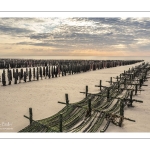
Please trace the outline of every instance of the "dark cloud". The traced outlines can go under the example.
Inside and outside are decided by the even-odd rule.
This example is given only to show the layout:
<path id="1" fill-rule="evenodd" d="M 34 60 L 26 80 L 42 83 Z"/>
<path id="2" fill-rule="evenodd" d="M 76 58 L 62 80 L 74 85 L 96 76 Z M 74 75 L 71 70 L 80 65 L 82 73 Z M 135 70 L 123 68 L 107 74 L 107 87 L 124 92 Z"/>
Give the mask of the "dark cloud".
<path id="1" fill-rule="evenodd" d="M 14 27 L 8 26 L 0 25 L 0 32 L 3 34 L 7 35 L 8 34 L 14 36 L 15 35 L 16 36 L 24 34 L 32 33 L 34 31 L 24 28 Z"/>

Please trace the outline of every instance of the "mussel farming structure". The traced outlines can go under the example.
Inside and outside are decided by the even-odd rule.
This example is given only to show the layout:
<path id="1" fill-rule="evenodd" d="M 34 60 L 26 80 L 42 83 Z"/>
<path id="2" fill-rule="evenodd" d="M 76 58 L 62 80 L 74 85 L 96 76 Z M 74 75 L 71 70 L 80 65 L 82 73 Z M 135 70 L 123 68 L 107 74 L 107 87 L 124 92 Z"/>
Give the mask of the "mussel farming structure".
<path id="1" fill-rule="evenodd" d="M 111 123 L 117 126 L 121 127 L 124 120 L 135 122 L 134 118 L 127 118 L 124 114 L 124 108 L 127 107 L 131 109 L 133 108 L 133 103 L 136 102 L 143 103 L 142 100 L 133 99 L 133 96 L 139 92 L 143 91 L 142 86 L 148 86 L 143 83 L 149 78 L 149 73 L 150 67 L 149 63 L 143 63 L 128 70 L 123 72 L 118 76 L 113 78 L 111 77 L 109 82 L 110 86 L 107 87 L 102 85 L 102 80 L 100 80 L 99 85 L 94 85 L 100 89 L 100 92 L 96 94 L 89 93 L 87 85 L 85 92 L 79 92 L 85 94 L 85 98 L 80 101 L 75 103 L 71 103 L 68 97 L 68 94 L 65 94 L 66 100 L 65 102 L 57 102 L 65 105 L 64 108 L 54 115 L 44 119 L 40 120 L 34 120 L 34 116 L 31 108 L 29 108 L 29 117 L 24 115 L 25 118 L 29 119 L 29 125 L 23 129 L 18 132 L 105 132 Z"/>
<path id="2" fill-rule="evenodd" d="M 11 85 L 14 78 L 14 84 L 17 84 L 23 82 L 21 81 L 26 82 L 37 81 L 41 79 L 48 78 L 48 79 L 63 76 L 76 74 L 89 71 L 93 71 L 101 69 L 114 67 L 128 65 L 143 61 L 144 60 L 107 60 L 103 61 L 95 60 L 49 60 L 12 60 L 2 59 L 0 64 L 0 68 L 3 68 L 3 72 L 1 77 L 0 75 L 0 82 L 2 81 L 2 86 Z"/>

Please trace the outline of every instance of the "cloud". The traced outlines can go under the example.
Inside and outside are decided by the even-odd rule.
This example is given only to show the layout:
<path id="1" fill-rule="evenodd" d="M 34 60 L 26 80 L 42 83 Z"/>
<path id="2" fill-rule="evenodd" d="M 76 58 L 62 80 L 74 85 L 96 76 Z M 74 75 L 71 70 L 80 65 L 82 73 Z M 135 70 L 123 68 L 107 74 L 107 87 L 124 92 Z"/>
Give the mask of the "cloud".
<path id="1" fill-rule="evenodd" d="M 145 50 L 149 49 L 150 36 L 149 38 L 150 32 L 150 18 L 87 18 L 80 18 L 76 17 L 72 18 L 0 18 L 0 31 L 1 35 L 8 35 L 8 40 L 10 36 L 19 38 L 12 42 L 16 45 L 29 46 L 35 47 L 39 50 L 37 47 L 44 48 L 50 48 L 59 51 L 69 52 L 77 50 L 87 51 L 87 49 L 98 51 L 104 50 L 109 52 L 110 51 L 128 51 Z M 10 39 L 13 41 L 13 38 Z"/>

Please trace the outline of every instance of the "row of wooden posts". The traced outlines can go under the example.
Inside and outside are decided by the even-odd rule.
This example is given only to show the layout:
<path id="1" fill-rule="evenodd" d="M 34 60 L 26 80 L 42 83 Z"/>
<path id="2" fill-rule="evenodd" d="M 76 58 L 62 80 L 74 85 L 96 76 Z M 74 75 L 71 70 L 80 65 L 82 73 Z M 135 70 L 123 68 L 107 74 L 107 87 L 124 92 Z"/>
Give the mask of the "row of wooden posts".
<path id="1" fill-rule="evenodd" d="M 110 81 L 106 81 L 109 82 L 111 86 L 114 83 L 118 82 L 122 80 L 124 81 L 123 83 L 124 87 L 122 88 L 121 89 L 119 85 L 118 87 L 118 91 L 119 89 L 124 90 L 131 90 L 130 98 L 123 100 L 129 100 L 130 102 L 129 108 L 130 107 L 132 107 L 132 103 L 135 101 L 136 102 L 143 103 L 143 101 L 139 100 L 133 99 L 133 91 L 135 91 L 135 95 L 137 95 L 137 91 L 144 91 L 140 89 L 142 88 L 140 87 L 144 86 L 148 86 L 143 83 L 148 80 L 146 79 L 150 77 L 147 77 L 147 70 L 142 76 L 139 80 L 135 80 L 135 76 L 136 77 L 138 72 L 134 72 L 130 74 L 130 67 L 128 72 L 123 71 L 125 72 L 121 74 L 120 73 L 120 77 L 117 76 L 115 79 L 118 81 L 114 82 L 112 81 L 112 77 L 110 77 Z M 107 93 L 106 97 L 108 102 L 110 98 L 114 98 L 112 97 L 110 97 L 110 88 L 112 87 L 107 87 L 102 85 L 102 80 L 100 80 L 99 83 L 99 85 L 95 85 L 95 87 L 99 87 L 100 88 L 100 92 L 103 88 L 107 88 Z M 124 116 L 124 106 L 123 102 L 121 102 L 120 107 L 120 116 L 124 117 L 124 119 L 135 122 L 136 121 L 128 118 L 126 118 Z M 25 116 L 28 120 L 29 118 L 30 126 L 34 120 L 33 121 L 33 117 L 32 108 L 29 108 L 29 117 Z M 126 82 L 127 80 L 131 81 L 138 81 L 138 83 L 128 83 L 128 85 L 134 85 L 135 87 L 135 89 L 127 89 L 126 86 L 127 83 Z M 60 119 L 59 126 L 59 132 L 63 132 L 63 127 L 62 123 L 63 119 L 63 114 L 60 114 L 60 116 L 59 121 Z M 86 98 L 89 94 L 93 95 L 97 95 L 100 96 L 100 94 L 93 94 L 88 92 L 88 86 L 85 87 L 85 92 L 81 92 L 79 93 L 84 93 Z M 58 103 L 65 104 L 67 107 L 69 104 L 68 94 L 65 94 L 65 96 L 66 102 L 62 102 L 58 101 Z M 92 110 L 91 103 L 91 99 L 88 99 L 88 109 L 90 115 Z M 128 80 L 126 77 L 126 76 L 129 76 Z M 121 126 L 121 122 L 120 125 L 118 126 Z M 139 85 L 139 89 L 138 87 Z"/>
<path id="2" fill-rule="evenodd" d="M 103 64 L 104 64 L 106 68 L 106 66 L 107 64 L 107 67 L 112 66 L 127 65 L 135 63 L 135 61 L 139 61 L 139 62 L 142 60 L 35 60 L 31 59 L 33 60 L 25 59 L 0 59 L 0 69 L 17 68 L 22 68 L 33 67 L 46 66 L 44 67 L 51 65 L 60 65 L 77 64 L 96 64 L 98 65 L 102 63 Z"/>
<path id="3" fill-rule="evenodd" d="M 17 84 L 18 82 L 17 83 L 18 79 L 20 84 L 22 79 L 24 82 L 29 82 L 39 80 L 39 76 L 42 80 L 43 75 L 46 79 L 48 76 L 49 80 L 50 78 L 54 78 L 63 75 L 61 76 L 66 76 L 67 74 L 71 75 L 78 73 L 85 72 L 93 70 L 103 69 L 105 68 L 116 67 L 117 65 L 115 61 L 113 63 L 113 61 L 108 63 L 106 60 L 105 62 L 101 63 L 99 62 L 91 64 L 86 63 L 84 64 L 77 64 L 59 65 L 51 65 L 42 67 L 33 67 L 32 70 L 30 66 L 30 68 L 26 68 L 26 71 L 24 71 L 22 67 L 19 72 L 18 68 L 14 69 L 12 74 L 12 69 L 7 69 L 7 73 L 4 68 L 3 70 L 2 77 L 2 86 L 11 85 L 12 80 L 14 77 L 14 84 Z M 132 61 L 124 61 L 125 64 L 130 64 L 139 62 L 139 60 L 134 61 L 134 60 Z M 8 81 L 8 84 L 6 84 L 6 81 Z M 8 78 L 7 80 L 6 75 L 6 73 Z M 119 63 L 121 64 L 119 65 L 125 65 L 123 64 Z M 27 81 L 27 76 L 29 80 Z"/>

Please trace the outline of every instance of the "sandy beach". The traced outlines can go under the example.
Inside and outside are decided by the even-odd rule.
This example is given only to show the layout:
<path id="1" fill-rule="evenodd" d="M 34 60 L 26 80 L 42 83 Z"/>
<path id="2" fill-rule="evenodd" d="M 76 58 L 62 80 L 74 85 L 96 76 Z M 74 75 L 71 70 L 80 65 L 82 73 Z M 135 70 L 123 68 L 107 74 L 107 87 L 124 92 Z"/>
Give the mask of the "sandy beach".
<path id="1" fill-rule="evenodd" d="M 111 68 L 104 69 L 77 74 L 64 76 L 65 77 L 61 77 L 46 79 L 25 83 L 22 80 L 22 83 L 16 85 L 12 83 L 12 85 L 6 86 L 0 86 L 0 104 L 1 102 L 0 109 L 1 110 L 0 117 L 0 121 L 1 125 L 0 132 L 18 132 L 29 124 L 29 120 L 23 117 L 23 115 L 29 116 L 29 108 L 32 107 L 33 111 L 33 119 L 38 120 L 46 118 L 53 115 L 63 108 L 65 106 L 57 102 L 60 101 L 65 102 L 65 93 L 68 93 L 70 103 L 81 101 L 85 96 L 85 95 L 79 92 L 85 91 L 85 86 L 88 85 L 89 91 L 91 93 L 98 93 L 100 89 L 94 86 L 99 84 L 99 80 L 102 80 L 102 84 L 107 86 L 110 84 L 106 81 L 110 80 L 110 77 L 115 77 L 132 67 L 133 67 L 138 65 L 142 63 L 136 63 L 136 64 Z M 112 124 L 111 123 L 106 132 L 150 132 L 149 121 L 149 114 L 150 110 L 149 105 L 150 104 L 149 99 L 149 93 L 150 87 L 146 86 L 141 88 L 146 91 L 138 92 L 138 95 L 133 97 L 134 99 L 143 100 L 144 102 L 143 104 L 134 102 L 133 105 L 136 107 L 130 108 L 125 108 L 125 117 L 130 118 L 136 120 L 136 122 L 132 122 L 124 120 L 122 128 Z M 150 81 L 147 81 L 144 83 L 150 85 Z"/>

